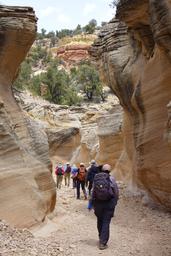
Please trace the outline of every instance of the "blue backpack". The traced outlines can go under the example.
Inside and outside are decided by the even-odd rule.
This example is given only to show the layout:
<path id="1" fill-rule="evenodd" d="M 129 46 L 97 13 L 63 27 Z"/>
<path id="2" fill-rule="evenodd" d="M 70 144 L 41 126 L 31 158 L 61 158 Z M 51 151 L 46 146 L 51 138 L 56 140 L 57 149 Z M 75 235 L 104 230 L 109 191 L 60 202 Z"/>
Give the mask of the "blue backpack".
<path id="1" fill-rule="evenodd" d="M 101 172 L 101 173 L 96 174 L 94 178 L 94 182 L 93 191 L 92 199 L 97 200 L 106 201 L 116 197 L 115 190 L 113 186 L 112 182 L 108 173 Z"/>

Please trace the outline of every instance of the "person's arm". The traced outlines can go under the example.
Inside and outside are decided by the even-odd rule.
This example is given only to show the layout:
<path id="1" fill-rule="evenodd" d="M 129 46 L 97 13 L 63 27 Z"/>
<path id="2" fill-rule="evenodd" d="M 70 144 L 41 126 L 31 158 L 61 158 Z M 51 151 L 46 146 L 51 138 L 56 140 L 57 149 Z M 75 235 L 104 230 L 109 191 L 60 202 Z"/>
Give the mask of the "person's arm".
<path id="1" fill-rule="evenodd" d="M 119 198 L 119 191 L 118 186 L 115 180 L 112 176 L 110 176 L 110 180 L 112 185 L 112 189 L 114 189 L 114 192 L 116 196 L 117 201 Z"/>

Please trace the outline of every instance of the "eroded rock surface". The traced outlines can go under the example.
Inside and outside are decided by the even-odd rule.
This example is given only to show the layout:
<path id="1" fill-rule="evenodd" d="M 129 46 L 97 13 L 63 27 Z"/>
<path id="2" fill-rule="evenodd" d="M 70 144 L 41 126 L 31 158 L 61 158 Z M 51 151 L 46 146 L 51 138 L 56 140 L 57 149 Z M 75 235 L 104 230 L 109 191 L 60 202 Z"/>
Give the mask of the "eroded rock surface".
<path id="1" fill-rule="evenodd" d="M 50 161 L 48 155 L 48 142 L 43 132 L 36 126 L 34 126 L 30 119 L 25 116 L 14 98 L 11 88 L 13 82 L 16 76 L 19 65 L 20 65 L 34 40 L 36 35 L 36 18 L 33 9 L 29 7 L 16 7 L 0 6 L 0 200 L 1 204 L 0 211 L 0 218 L 5 219 L 10 223 L 19 227 L 29 227 L 44 220 L 47 214 L 53 210 L 56 196 L 54 187 L 54 183 L 49 169 Z"/>
<path id="2" fill-rule="evenodd" d="M 158 202 L 164 205 L 166 208 L 171 209 L 171 157 L 170 159 L 171 152 L 169 138 L 168 134 L 170 130 L 169 125 L 168 108 L 171 96 L 171 89 L 170 85 L 171 77 L 171 60 L 170 56 L 171 44 L 170 36 L 171 26 L 171 2 L 168 0 L 163 1 L 151 0 L 126 0 L 121 0 L 118 6 L 117 13 L 117 20 L 113 20 L 107 25 L 103 27 L 98 39 L 94 44 L 91 50 L 91 53 L 97 63 L 102 76 L 118 97 L 124 110 L 124 122 L 123 126 L 124 140 L 124 150 L 117 165 L 117 167 L 123 175 L 134 185 L 146 190 L 150 196 Z"/>
<path id="3" fill-rule="evenodd" d="M 21 105 L 21 106 L 26 113 L 28 117 L 35 121 L 44 131 L 48 138 L 50 157 L 55 166 L 59 161 L 63 163 L 68 162 L 78 164 L 83 161 L 88 166 L 91 159 L 96 159 L 101 165 L 108 161 L 114 168 L 116 161 L 121 154 L 123 140 L 121 135 L 122 113 L 122 109 L 118 104 L 117 98 L 112 94 L 108 96 L 106 102 L 99 104 L 93 103 L 87 104 L 85 103 L 80 106 L 71 106 L 71 107 L 52 104 L 38 97 L 34 97 L 26 93 L 15 94 L 16 99 Z M 109 113 L 113 113 L 113 118 L 111 121 L 110 118 Z M 115 141 L 115 144 L 111 139 L 112 137 Z M 113 157 L 113 151 L 115 152 Z"/>

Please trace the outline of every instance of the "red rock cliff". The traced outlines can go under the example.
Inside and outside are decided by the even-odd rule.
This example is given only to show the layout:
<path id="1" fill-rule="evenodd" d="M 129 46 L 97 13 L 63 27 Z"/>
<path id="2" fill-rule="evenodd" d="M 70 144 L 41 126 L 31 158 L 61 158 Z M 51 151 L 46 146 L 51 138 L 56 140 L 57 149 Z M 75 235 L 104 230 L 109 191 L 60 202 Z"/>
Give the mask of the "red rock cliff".
<path id="1" fill-rule="evenodd" d="M 103 27 L 98 39 L 94 44 L 91 50 L 91 56 L 96 60 L 102 76 L 118 97 L 124 110 L 124 125 L 123 129 L 124 135 L 124 150 L 117 165 L 118 171 L 136 186 L 147 191 L 152 198 L 166 207 L 171 210 L 171 168 L 170 127 L 170 107 L 169 102 L 171 98 L 171 37 L 170 33 L 171 29 L 171 2 L 167 0 L 160 1 L 156 0 L 121 0 L 118 6 L 116 16 L 118 20 L 114 20 L 104 27 Z"/>
<path id="2" fill-rule="evenodd" d="M 83 60 L 85 60 L 89 59 L 89 56 L 88 51 L 90 47 L 90 45 L 86 44 L 68 44 L 70 45 L 63 46 L 58 48 L 57 51 L 57 57 L 58 57 L 64 60 L 66 63 L 71 64 L 76 64 Z"/>
<path id="3" fill-rule="evenodd" d="M 0 200 L 1 204 L 0 211 L 0 218 L 5 219 L 10 223 L 20 227 L 28 227 L 40 222 L 44 219 L 48 212 L 52 211 L 55 203 L 55 188 L 49 168 L 48 147 L 44 139 L 45 134 L 40 133 L 38 127 L 34 128 L 30 122 L 22 112 L 15 100 L 12 93 L 11 86 L 16 76 L 17 71 L 20 64 L 22 62 L 35 38 L 36 32 L 36 18 L 33 9 L 28 7 L 16 7 L 0 6 Z M 40 137 L 36 138 L 38 134 Z"/>

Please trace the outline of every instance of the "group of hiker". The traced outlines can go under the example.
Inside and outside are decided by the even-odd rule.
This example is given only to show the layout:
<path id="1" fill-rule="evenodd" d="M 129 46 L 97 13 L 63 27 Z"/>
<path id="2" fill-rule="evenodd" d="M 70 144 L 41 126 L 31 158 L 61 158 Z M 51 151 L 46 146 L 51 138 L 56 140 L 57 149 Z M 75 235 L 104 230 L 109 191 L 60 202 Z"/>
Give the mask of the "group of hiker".
<path id="1" fill-rule="evenodd" d="M 65 185 L 69 187 L 70 185 L 70 179 L 72 179 L 72 187 L 76 188 L 77 194 L 76 192 L 77 199 L 80 199 L 80 188 L 82 189 L 83 193 L 85 199 L 89 198 L 87 209 L 89 210 L 94 209 L 94 212 L 97 218 L 97 226 L 99 237 L 99 249 L 103 250 L 107 248 L 107 243 L 109 239 L 109 228 L 111 219 L 114 215 L 115 207 L 117 203 L 119 197 L 119 193 L 117 185 L 114 178 L 110 175 L 111 167 L 109 164 L 99 165 L 98 166 L 95 160 L 91 160 L 89 167 L 87 169 L 84 163 L 80 163 L 78 168 L 76 165 L 71 166 L 70 163 L 66 163 L 66 165 L 58 164 L 55 170 L 56 177 L 57 181 L 57 188 L 61 188 L 63 177 L 65 181 Z M 88 191 L 87 194 L 86 187 Z"/>
<path id="2" fill-rule="evenodd" d="M 98 167 L 95 160 L 93 160 L 90 162 L 90 166 L 87 168 L 86 168 L 84 163 L 80 163 L 79 167 L 78 167 L 75 165 L 71 166 L 70 163 L 65 163 L 67 164 L 63 165 L 60 163 L 57 165 L 55 169 L 56 179 L 57 188 L 61 189 L 63 179 L 64 177 L 65 185 L 66 186 L 70 187 L 70 181 L 72 178 L 72 187 L 77 189 L 77 199 L 80 199 L 80 188 L 82 189 L 84 196 L 85 199 L 87 199 L 87 197 L 86 186 L 88 189 L 88 193 L 90 196 L 93 183 L 93 179 L 96 173 L 97 174 L 99 171 L 99 165 Z"/>

